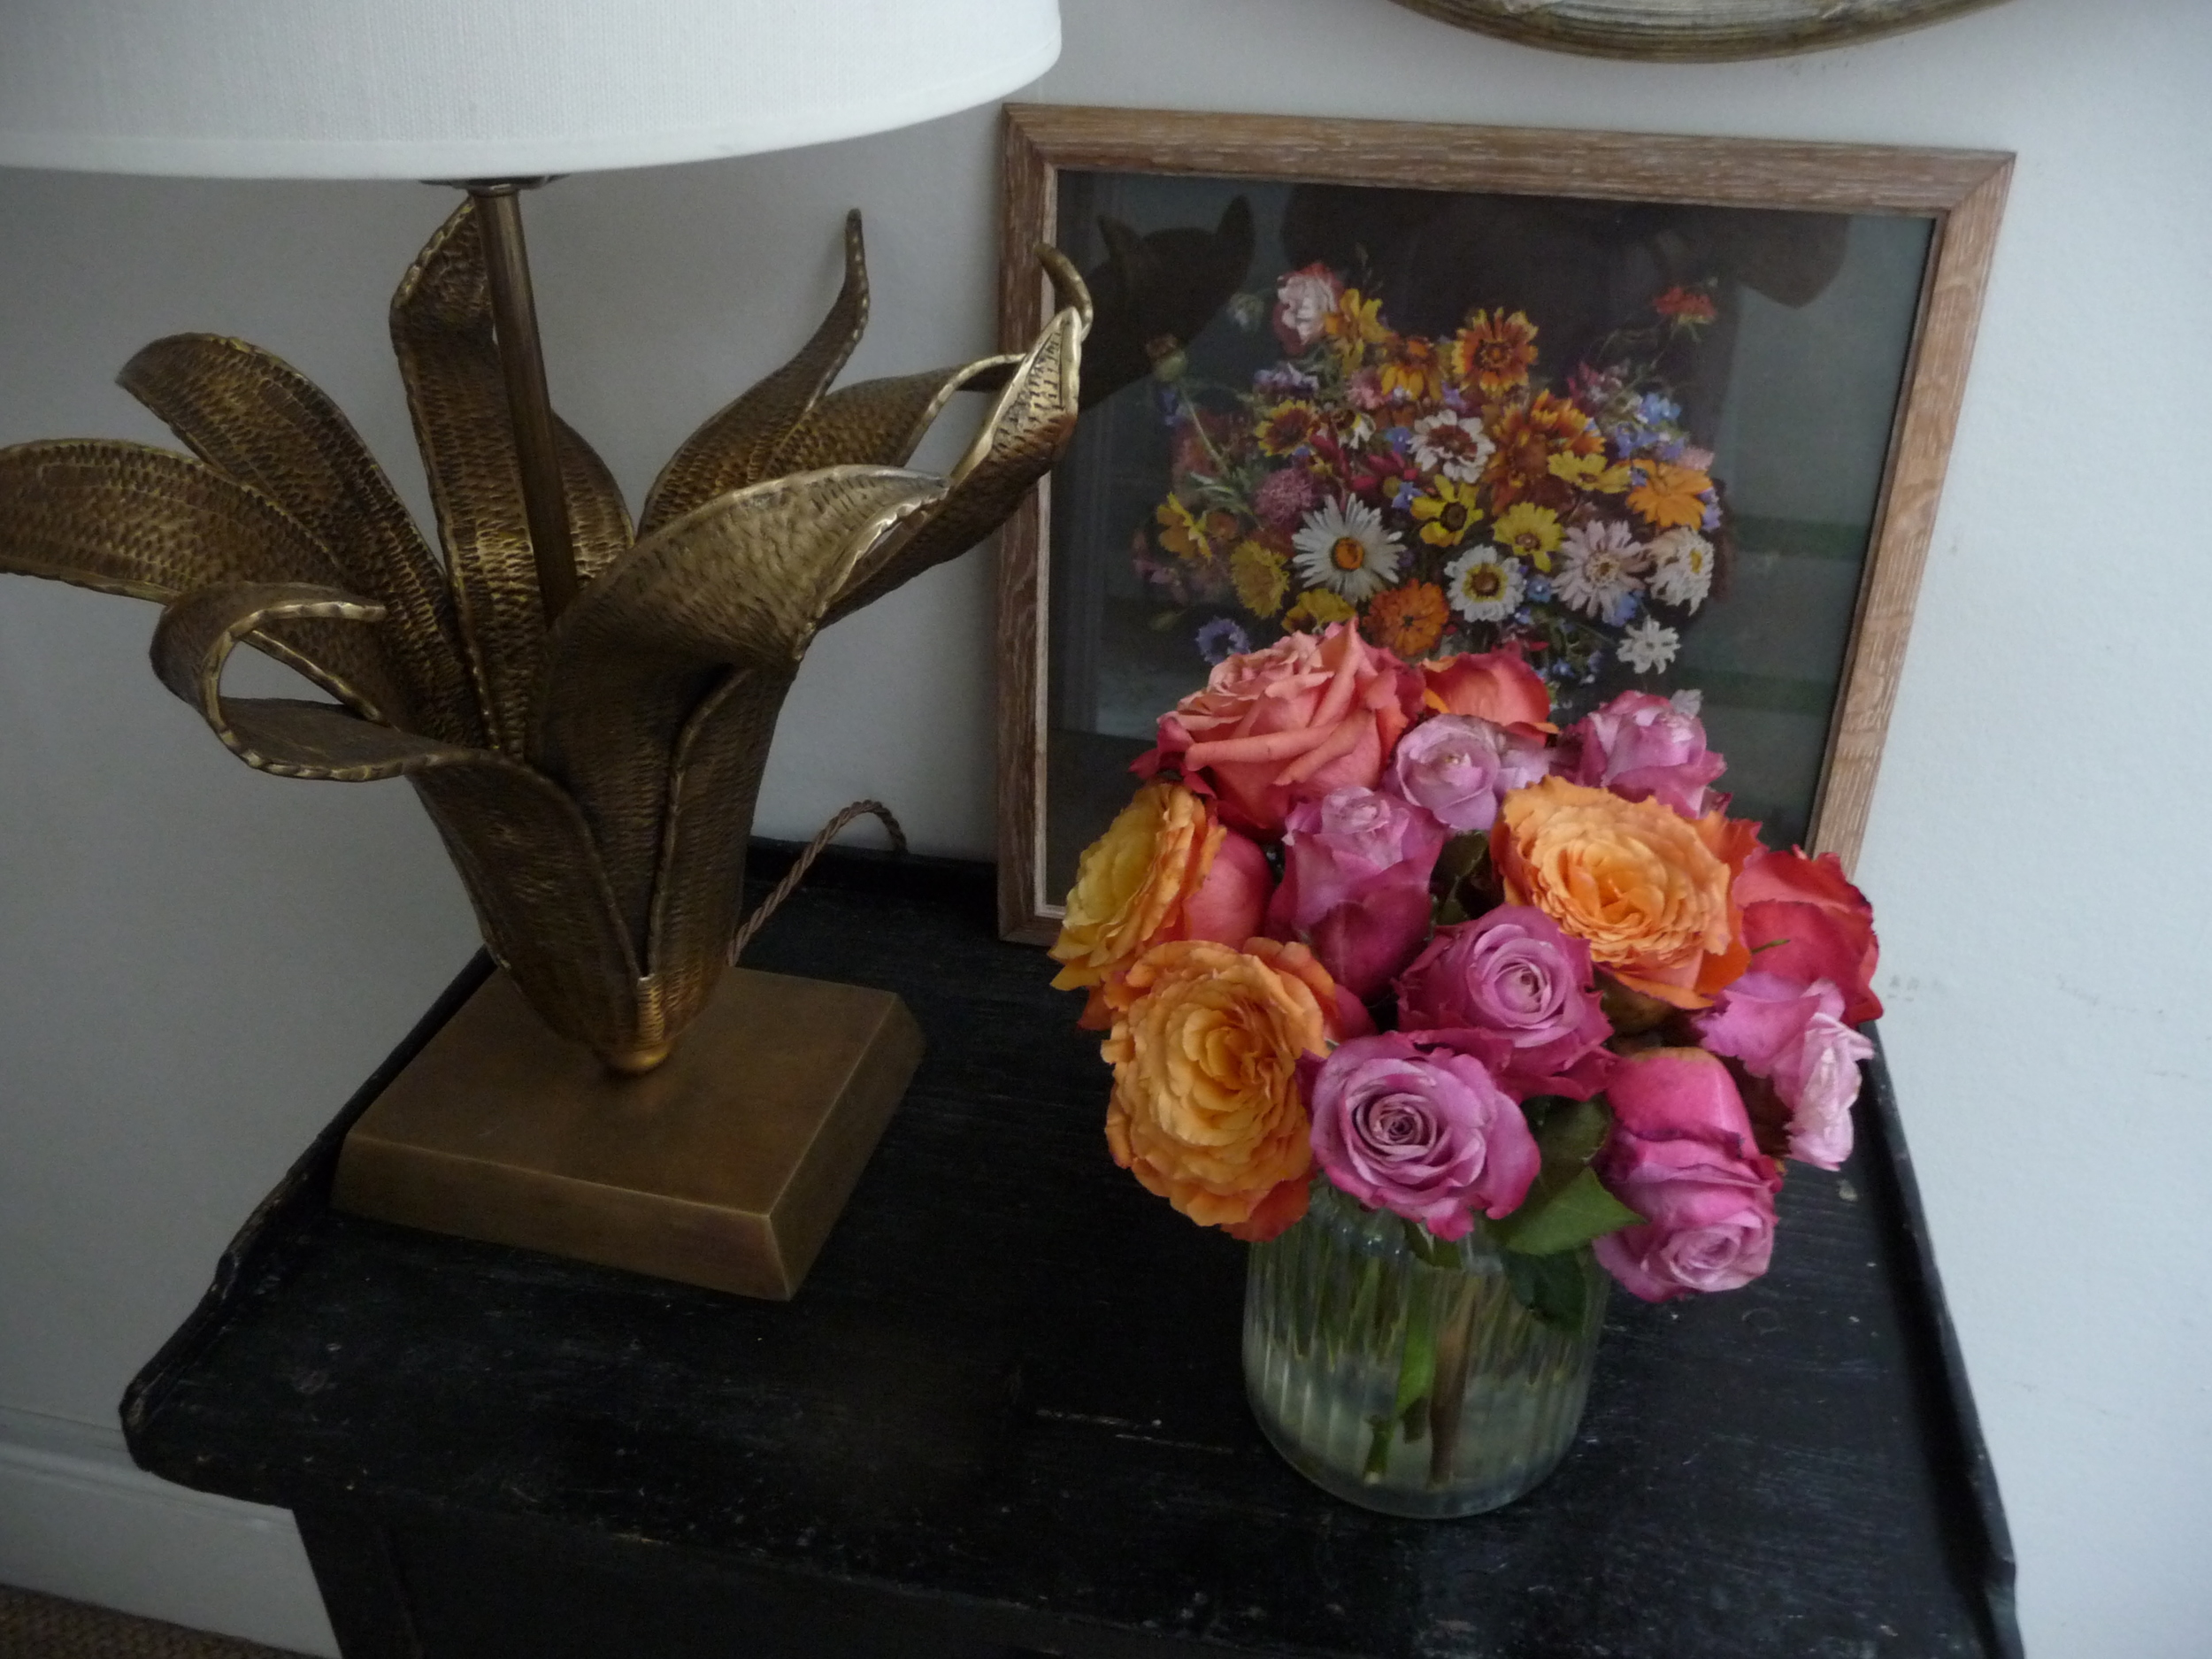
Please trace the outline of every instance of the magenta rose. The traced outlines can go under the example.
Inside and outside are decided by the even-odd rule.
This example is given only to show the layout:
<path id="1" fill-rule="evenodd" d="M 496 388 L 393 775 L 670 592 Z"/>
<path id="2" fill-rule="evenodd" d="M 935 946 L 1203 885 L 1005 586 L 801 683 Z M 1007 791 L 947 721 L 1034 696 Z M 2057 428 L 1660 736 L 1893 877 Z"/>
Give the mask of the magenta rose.
<path id="1" fill-rule="evenodd" d="M 1333 1185 L 1362 1202 L 1421 1223 L 1440 1240 L 1459 1240 L 1471 1229 L 1475 1210 L 1499 1217 L 1520 1206 L 1540 1165 L 1540 1155 L 1519 1107 L 1498 1087 L 1481 1061 L 1446 1047 L 1423 1044 L 1405 1033 L 1394 1033 L 1344 1041 L 1325 1059 L 1305 1062 L 1314 1156 Z"/>
<path id="2" fill-rule="evenodd" d="M 1699 818 L 1708 810 L 1708 787 L 1725 770 L 1723 757 L 1708 750 L 1702 725 L 1695 715 L 1654 694 L 1625 691 L 1563 733 L 1555 772 L 1579 785 L 1606 788 L 1629 801 L 1655 799 L 1686 818 Z"/>
<path id="3" fill-rule="evenodd" d="M 1770 1258 L 1775 1216 L 1772 1194 L 1780 1182 L 1771 1160 L 1757 1153 L 1748 1117 L 1724 1063 L 1701 1048 L 1662 1048 L 1623 1057 L 1606 1087 L 1615 1125 L 1593 1166 L 1611 1194 L 1645 1220 L 1600 1238 L 1593 1247 L 1600 1263 L 1632 1294 L 1651 1302 L 1740 1286 L 1765 1272 Z"/>
<path id="4" fill-rule="evenodd" d="M 1363 1001 L 1371 998 L 1420 949 L 1432 919 L 1428 881 L 1447 835 L 1443 826 L 1425 810 L 1373 789 L 1347 787 L 1292 806 L 1286 820 L 1283 878 L 1267 908 L 1267 932 L 1275 938 L 1304 941 L 1338 983 Z"/>
<path id="5" fill-rule="evenodd" d="M 1850 1110 L 1860 1091 L 1859 1063 L 1873 1054 L 1873 1043 L 1844 1023 L 1845 994 L 1828 979 L 1803 987 L 1766 972 L 1750 972 L 1735 981 L 1696 1022 L 1702 1042 L 1713 1052 L 1738 1059 L 1751 1076 L 1768 1080 L 1790 1112 L 1790 1156 L 1821 1168 L 1834 1170 L 1847 1157 L 1854 1143 Z"/>
<path id="6" fill-rule="evenodd" d="M 1383 777 L 1384 789 L 1428 811 L 1455 833 L 1484 833 L 1492 827 L 1503 794 L 1540 780 L 1550 770 L 1551 752 L 1540 734 L 1514 731 L 1482 718 L 1441 714 L 1416 726 L 1400 740 Z"/>
<path id="7" fill-rule="evenodd" d="M 1401 1026 L 1406 1030 L 1449 1031 L 1486 1060 L 1502 1087 L 1517 1098 L 1551 1094 L 1585 1100 L 1603 1086 L 1615 1057 L 1603 1046 L 1613 1033 L 1595 993 L 1589 948 L 1532 906 L 1502 905 L 1473 921 L 1440 929 L 1397 981 Z"/>

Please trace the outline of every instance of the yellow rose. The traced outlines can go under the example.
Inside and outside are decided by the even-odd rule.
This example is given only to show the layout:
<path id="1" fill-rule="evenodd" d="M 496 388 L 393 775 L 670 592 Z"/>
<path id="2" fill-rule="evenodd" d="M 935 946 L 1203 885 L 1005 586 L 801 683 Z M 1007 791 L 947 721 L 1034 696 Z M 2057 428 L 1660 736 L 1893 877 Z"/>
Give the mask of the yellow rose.
<path id="1" fill-rule="evenodd" d="M 1076 882 L 1067 897 L 1062 928 L 1048 954 L 1064 965 L 1052 982 L 1056 989 L 1092 989 L 1093 1001 L 1081 1023 L 1096 1030 L 1107 1023 L 1095 990 L 1173 927 L 1186 897 L 1202 885 L 1225 834 L 1204 800 L 1179 784 L 1156 781 L 1143 786 L 1099 840 L 1080 856 Z"/>
<path id="2" fill-rule="evenodd" d="M 1101 1050 L 1116 1071 L 1106 1128 L 1114 1160 L 1193 1220 L 1249 1237 L 1278 1233 L 1301 1215 L 1311 1165 L 1307 1115 L 1296 1078 L 1299 1056 L 1326 1052 L 1336 1028 L 1333 987 L 1303 947 L 1256 939 L 1247 952 L 1202 940 L 1170 941 L 1144 953 L 1108 993 L 1115 1009 L 1111 1033 Z"/>
<path id="3" fill-rule="evenodd" d="M 1731 892 L 1732 873 L 1755 847 L 1755 833 L 1716 813 L 1692 822 L 1655 800 L 1636 802 L 1555 777 L 1506 795 L 1492 834 L 1492 851 L 1509 902 L 1532 905 L 1589 945 L 1594 961 L 1629 987 L 1680 1009 L 1701 1008 L 1743 972 L 1749 960 Z"/>

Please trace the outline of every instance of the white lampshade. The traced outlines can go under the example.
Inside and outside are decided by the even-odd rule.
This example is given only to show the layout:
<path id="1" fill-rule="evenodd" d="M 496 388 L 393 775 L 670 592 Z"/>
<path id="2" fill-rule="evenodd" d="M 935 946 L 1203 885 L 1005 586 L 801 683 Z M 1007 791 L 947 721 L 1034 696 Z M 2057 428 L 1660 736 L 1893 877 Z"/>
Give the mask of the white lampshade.
<path id="1" fill-rule="evenodd" d="M 1039 76 L 1058 55 L 1056 0 L 7 0 L 0 11 L 0 165 L 203 176 L 449 179 L 510 177 L 655 165 L 787 148 L 895 128 L 995 98 Z"/>

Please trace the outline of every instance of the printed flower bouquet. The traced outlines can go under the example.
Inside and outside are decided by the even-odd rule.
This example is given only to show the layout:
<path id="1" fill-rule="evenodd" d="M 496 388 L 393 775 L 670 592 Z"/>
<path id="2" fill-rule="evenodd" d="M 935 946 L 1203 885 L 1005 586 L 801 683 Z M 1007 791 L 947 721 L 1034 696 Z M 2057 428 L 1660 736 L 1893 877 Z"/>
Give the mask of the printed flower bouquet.
<path id="1" fill-rule="evenodd" d="M 1114 1069 L 1106 1136 L 1114 1159 L 1191 1218 L 1254 1243 L 1245 1355 L 1256 1409 L 1274 1441 L 1302 1471 L 1356 1501 L 1406 1514 L 1463 1514 L 1509 1501 L 1547 1474 L 1573 1436 L 1601 1310 L 1604 1272 L 1647 1302 L 1740 1287 L 1768 1268 L 1785 1157 L 1835 1169 L 1848 1152 L 1878 950 L 1868 905 L 1832 857 L 1763 848 L 1754 824 L 1729 818 L 1692 695 L 1622 694 L 1563 731 L 1518 646 L 1413 664 L 1340 624 L 1229 659 L 1161 721 L 1135 799 L 1083 857 L 1054 954 Z"/>
<path id="2" fill-rule="evenodd" d="M 1705 286 L 1668 288 L 1553 388 L 1538 376 L 1540 328 L 1524 311 L 1475 309 L 1451 336 L 1403 334 L 1390 326 L 1374 288 L 1317 264 L 1281 276 L 1273 296 L 1241 295 L 1231 316 L 1254 330 L 1265 317 L 1284 355 L 1239 388 L 1200 381 L 1179 351 L 1157 365 L 1162 408 L 1173 433 L 1171 488 L 1136 546 L 1138 573 L 1176 611 L 1201 614 L 1195 643 L 1215 663 L 1277 628 L 1295 633 L 1356 620 L 1370 638 L 1409 659 L 1524 643 L 1556 695 L 1579 703 L 1613 664 L 1639 677 L 1662 674 L 1675 662 L 1683 625 L 1707 602 L 1727 537 L 1713 453 L 1694 440 L 1668 377 L 1688 361 L 1717 308 Z"/>

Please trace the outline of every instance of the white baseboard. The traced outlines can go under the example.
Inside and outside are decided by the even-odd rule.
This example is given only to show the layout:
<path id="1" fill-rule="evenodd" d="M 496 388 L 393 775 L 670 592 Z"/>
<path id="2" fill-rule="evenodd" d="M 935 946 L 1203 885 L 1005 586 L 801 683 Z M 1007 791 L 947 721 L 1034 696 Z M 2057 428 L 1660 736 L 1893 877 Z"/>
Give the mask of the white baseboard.
<path id="1" fill-rule="evenodd" d="M 289 1512 L 233 1501 L 176 1486 L 134 1466 L 119 1430 L 0 1406 L 0 1582 L 299 1652 L 335 1659 L 339 1650 Z"/>

